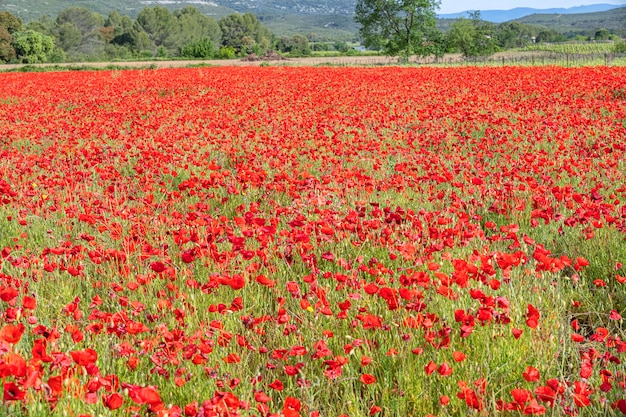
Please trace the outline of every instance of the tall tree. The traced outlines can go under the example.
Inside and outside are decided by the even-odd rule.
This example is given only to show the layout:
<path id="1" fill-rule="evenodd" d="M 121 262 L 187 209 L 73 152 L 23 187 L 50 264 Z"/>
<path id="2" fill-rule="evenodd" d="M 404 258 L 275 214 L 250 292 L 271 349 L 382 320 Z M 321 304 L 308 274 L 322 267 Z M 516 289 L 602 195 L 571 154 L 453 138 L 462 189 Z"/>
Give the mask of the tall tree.
<path id="1" fill-rule="evenodd" d="M 9 12 L 0 12 L 0 27 L 7 29 L 8 33 L 12 34 L 13 33 L 21 30 L 22 24 L 22 20 Z"/>
<path id="2" fill-rule="evenodd" d="M 489 22 L 482 21 L 479 11 L 470 13 L 470 18 L 462 18 L 453 23 L 448 34 L 449 44 L 457 48 L 466 57 L 489 56 L 498 50 L 497 46 L 494 25 Z"/>
<path id="3" fill-rule="evenodd" d="M 134 28 L 132 19 L 127 16 L 122 16 L 118 11 L 114 10 L 110 12 L 105 21 L 104 26 L 100 31 L 101 36 L 108 43 L 105 47 L 105 53 L 109 59 L 123 58 L 124 59 L 131 58 L 133 54 L 145 49 L 152 49 L 152 45 L 150 40 L 145 32 L 138 33 Z M 147 48 L 144 48 L 145 44 L 147 44 Z"/>
<path id="4" fill-rule="evenodd" d="M 137 32 L 145 32 L 155 48 L 162 47 L 170 53 L 176 53 L 178 48 L 178 42 L 176 38 L 178 35 L 178 23 L 176 17 L 165 7 L 157 6 L 152 8 L 148 7 L 141 10 L 135 21 L 134 28 Z"/>
<path id="5" fill-rule="evenodd" d="M 41 15 L 38 20 L 34 20 L 29 22 L 25 25 L 24 30 L 33 30 L 52 37 L 58 39 L 58 26 L 56 20 L 48 15 Z"/>
<path id="6" fill-rule="evenodd" d="M 596 40 L 609 40 L 611 35 L 611 34 L 608 29 L 605 28 L 601 28 L 596 30 L 594 38 Z"/>
<path id="7" fill-rule="evenodd" d="M 83 58 L 83 56 L 93 56 L 103 53 L 104 42 L 100 34 L 100 29 L 104 24 L 104 20 L 102 16 L 84 7 L 71 7 L 61 11 L 57 17 L 57 21 L 59 40 L 59 45 L 67 52 L 75 58 Z"/>
<path id="8" fill-rule="evenodd" d="M 565 36 L 553 29 L 543 29 L 537 34 L 536 39 L 536 43 L 551 42 L 563 42 L 568 40 Z"/>
<path id="9" fill-rule="evenodd" d="M 131 18 L 127 16 L 123 16 L 116 10 L 112 10 L 109 14 L 106 19 L 104 25 L 106 27 L 110 27 L 114 28 L 114 35 L 119 36 L 125 33 L 128 33 L 132 29 L 133 23 Z"/>
<path id="10" fill-rule="evenodd" d="M 251 13 L 244 14 L 232 14 L 223 18 L 218 22 L 222 31 L 222 45 L 226 47 L 230 47 L 234 49 L 238 55 L 246 55 L 252 53 L 263 54 L 271 47 L 273 39 L 273 34 Z"/>
<path id="11" fill-rule="evenodd" d="M 283 37 L 279 39 L 277 43 L 277 48 L 282 52 L 286 52 L 291 54 L 289 55 L 302 55 L 304 56 L 311 55 L 311 50 L 310 46 L 309 41 L 304 35 L 295 35 L 292 37 Z"/>
<path id="12" fill-rule="evenodd" d="M 16 52 L 13 46 L 13 38 L 12 34 L 21 30 L 22 24 L 22 20 L 8 12 L 0 12 L 0 62 L 8 62 L 16 57 Z"/>
<path id="13" fill-rule="evenodd" d="M 355 20 L 361 25 L 360 34 L 366 47 L 377 49 L 381 49 L 390 56 L 401 56 L 407 59 L 412 55 L 425 56 L 434 54 L 439 55 L 441 50 L 440 45 L 441 35 L 436 26 L 436 12 L 439 8 L 440 0 L 358 0 L 356 6 L 356 15 Z"/>
<path id="14" fill-rule="evenodd" d="M 497 26 L 496 33 L 498 46 L 504 49 L 508 49 L 527 46 L 526 45 L 531 42 L 533 30 L 533 27 L 514 21 L 502 23 Z"/>
<path id="15" fill-rule="evenodd" d="M 0 27 L 0 62 L 8 62 L 15 58 L 16 54 L 15 50 L 12 45 L 13 39 L 12 35 L 8 31 L 5 27 Z"/>
<path id="16" fill-rule="evenodd" d="M 18 59 L 25 63 L 39 63 L 48 61 L 48 56 L 54 49 L 54 41 L 52 37 L 30 30 L 15 32 L 14 34 L 13 45 L 15 49 Z"/>
<path id="17" fill-rule="evenodd" d="M 211 17 L 201 13 L 198 9 L 192 6 L 187 6 L 180 10 L 175 11 L 174 14 L 178 21 L 179 28 L 178 31 L 180 33 L 179 40 L 179 45 L 181 48 L 193 42 L 197 42 L 206 39 L 210 40 L 215 45 L 221 44 L 222 33 L 218 21 Z"/>

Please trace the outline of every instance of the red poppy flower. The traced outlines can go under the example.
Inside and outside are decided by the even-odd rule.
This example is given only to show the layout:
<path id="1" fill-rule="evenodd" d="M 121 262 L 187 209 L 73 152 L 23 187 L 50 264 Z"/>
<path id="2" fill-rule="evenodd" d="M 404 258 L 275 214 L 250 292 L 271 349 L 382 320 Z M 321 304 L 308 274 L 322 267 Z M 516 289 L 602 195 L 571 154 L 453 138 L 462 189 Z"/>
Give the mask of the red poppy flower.
<path id="1" fill-rule="evenodd" d="M 528 366 L 524 372 L 522 373 L 524 379 L 529 382 L 538 382 L 540 379 L 540 375 L 539 371 L 535 368 L 531 366 Z"/>
<path id="2" fill-rule="evenodd" d="M 75 362 L 80 365 L 85 366 L 95 363 L 98 357 L 97 352 L 90 348 L 86 348 L 88 349 L 76 351 L 69 352 Z"/>
<path id="3" fill-rule="evenodd" d="M 268 386 L 273 389 L 277 391 L 282 391 L 284 387 L 282 382 L 280 380 L 276 379 L 270 384 Z"/>
<path id="4" fill-rule="evenodd" d="M 531 329 L 535 329 L 538 325 L 540 317 L 540 313 L 539 312 L 532 304 L 528 304 L 527 311 L 526 319 L 526 323 Z"/>
<path id="5" fill-rule="evenodd" d="M 17 401 L 24 400 L 26 392 L 22 390 L 13 382 L 4 382 L 4 394 L 3 398 L 5 402 L 10 401 Z"/>
<path id="6" fill-rule="evenodd" d="M 225 363 L 229 363 L 229 364 L 233 363 L 237 363 L 241 360 L 238 354 L 234 353 L 232 353 L 222 359 Z"/>
<path id="7" fill-rule="evenodd" d="M 23 298 L 22 305 L 24 309 L 33 310 L 36 308 L 36 302 L 35 298 L 26 296 Z"/>
<path id="8" fill-rule="evenodd" d="M 108 409 L 113 410 L 117 409 L 121 407 L 123 403 L 123 398 L 120 394 L 116 393 L 115 393 L 108 395 L 104 395 L 102 398 L 103 403 Z"/>
<path id="9" fill-rule="evenodd" d="M 0 331 L 0 340 L 4 341 L 10 344 L 15 344 L 19 342 L 25 329 L 25 325 L 21 324 L 16 325 L 6 324 Z"/>
<path id="10" fill-rule="evenodd" d="M 453 370 L 451 366 L 446 362 L 445 362 L 439 366 L 437 370 L 438 373 L 442 376 L 448 376 L 452 374 L 453 372 Z"/>
<path id="11" fill-rule="evenodd" d="M 18 354 L 14 353 L 7 353 L 4 358 L 4 364 L 0 364 L 0 377 L 5 377 L 9 376 L 22 377 L 26 376 L 27 365 L 26 361 L 23 357 Z"/>
<path id="12" fill-rule="evenodd" d="M 270 397 L 263 392 L 255 392 L 254 397 L 256 402 L 265 403 L 269 402 L 272 400 L 271 397 Z"/>
<path id="13" fill-rule="evenodd" d="M 435 362 L 431 361 L 424 367 L 424 369 L 426 374 L 429 375 L 430 375 L 435 372 L 436 369 L 437 371 L 437 366 Z"/>
<path id="14" fill-rule="evenodd" d="M 376 382 L 376 377 L 370 374 L 362 374 L 360 378 L 360 380 L 362 383 L 367 385 L 372 384 Z"/>
<path id="15" fill-rule="evenodd" d="M 163 273 L 161 272 L 165 271 L 166 267 L 164 263 L 157 261 L 158 262 L 153 262 L 150 264 L 150 268 L 155 272 L 158 273 Z"/>
<path id="16" fill-rule="evenodd" d="M 581 408 L 589 406 L 591 403 L 589 396 L 592 392 L 587 383 L 579 381 L 575 381 L 574 384 L 574 392 L 572 393 L 572 397 L 576 405 Z"/>
<path id="17" fill-rule="evenodd" d="M 284 417 L 301 417 L 300 413 L 301 405 L 300 401 L 293 397 L 286 397 L 283 409 L 283 413 Z"/>

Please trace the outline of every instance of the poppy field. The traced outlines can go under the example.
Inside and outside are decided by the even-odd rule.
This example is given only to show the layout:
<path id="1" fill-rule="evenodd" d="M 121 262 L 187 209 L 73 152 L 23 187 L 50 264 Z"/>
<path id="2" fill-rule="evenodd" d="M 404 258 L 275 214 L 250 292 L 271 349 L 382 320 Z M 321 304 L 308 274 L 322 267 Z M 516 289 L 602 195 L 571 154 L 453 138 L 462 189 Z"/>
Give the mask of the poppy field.
<path id="1" fill-rule="evenodd" d="M 626 67 L 385 68 L 242 67 L 0 74 L 0 376 L 2 383 L 0 416 L 230 416 L 432 416 L 503 415 L 593 416 L 626 414 Z"/>

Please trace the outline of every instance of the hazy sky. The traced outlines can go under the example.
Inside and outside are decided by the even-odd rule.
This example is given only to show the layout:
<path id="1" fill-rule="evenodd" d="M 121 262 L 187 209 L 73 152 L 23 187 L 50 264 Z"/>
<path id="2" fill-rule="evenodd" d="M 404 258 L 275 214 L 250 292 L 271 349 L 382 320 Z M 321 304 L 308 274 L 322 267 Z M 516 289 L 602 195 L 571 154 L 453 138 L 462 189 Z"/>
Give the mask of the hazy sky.
<path id="1" fill-rule="evenodd" d="M 459 12 L 467 10 L 507 10 L 519 7 L 528 7 L 541 9 L 552 8 L 566 8 L 584 5 L 597 4 L 605 4 L 626 5 L 626 0 L 510 0 L 506 1 L 488 0 L 441 0 L 441 7 L 438 12 L 442 14 Z"/>

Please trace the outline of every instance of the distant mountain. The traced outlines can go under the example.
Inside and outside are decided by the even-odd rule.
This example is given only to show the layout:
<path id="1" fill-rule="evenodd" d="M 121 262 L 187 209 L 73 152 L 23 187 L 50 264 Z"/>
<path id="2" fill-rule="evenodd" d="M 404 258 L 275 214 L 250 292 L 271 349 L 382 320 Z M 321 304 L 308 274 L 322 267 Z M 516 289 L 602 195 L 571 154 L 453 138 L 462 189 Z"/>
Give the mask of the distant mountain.
<path id="1" fill-rule="evenodd" d="M 299 33 L 315 33 L 319 39 L 350 40 L 358 37 L 358 26 L 354 20 L 354 13 L 357 0 L 44 0 L 0 0 L 0 11 L 9 11 L 27 22 L 45 15 L 55 18 L 60 11 L 72 7 L 85 7 L 106 17 L 113 10 L 118 10 L 121 14 L 135 18 L 141 9 L 148 7 L 161 6 L 174 10 L 189 6 L 195 7 L 203 13 L 218 18 L 234 13 L 253 12 L 271 31 L 280 36 L 289 36 Z M 623 6 L 607 4 L 598 5 L 547 9 L 517 8 L 509 10 L 489 10 L 481 11 L 481 18 L 496 23 L 515 20 L 525 23 L 539 25 L 565 32 L 579 29 L 594 30 L 602 26 L 621 34 L 626 26 L 626 21 L 622 16 L 625 9 L 616 9 Z M 439 15 L 439 28 L 445 31 L 456 18 L 468 16 L 468 12 Z"/>
<path id="2" fill-rule="evenodd" d="M 356 7 L 356 0 L 214 0 L 221 5 L 241 12 L 254 11 L 262 13 L 280 12 L 284 14 L 301 15 L 353 15 Z"/>
<path id="3" fill-rule="evenodd" d="M 566 8 L 536 9 L 534 8 L 516 8 L 508 10 L 489 10 L 481 11 L 481 19 L 496 23 L 500 23 L 521 18 L 535 14 L 576 14 L 602 12 L 622 7 L 624 6 L 609 4 L 593 4 L 595 5 L 581 6 Z M 439 18 L 448 19 L 457 19 L 463 17 L 467 17 L 472 10 L 450 14 L 444 14 L 438 15 Z"/>
<path id="4" fill-rule="evenodd" d="M 562 33 L 582 33 L 588 31 L 594 31 L 600 28 L 605 28 L 623 37 L 626 36 L 626 7 L 621 7 L 607 11 L 590 13 L 570 14 L 533 14 L 515 20 L 524 24 L 547 27 Z"/>
<path id="5" fill-rule="evenodd" d="M 113 10 L 117 10 L 120 14 L 130 16 L 134 19 L 140 11 L 146 7 L 152 7 L 159 5 L 166 7 L 171 10 L 180 9 L 186 6 L 193 6 L 200 10 L 202 13 L 213 16 L 218 18 L 235 12 L 234 10 L 223 6 L 213 1 L 194 0 L 184 1 L 176 1 L 172 0 L 160 1 L 138 0 L 50 0 L 43 1 L 38 0 L 0 0 L 0 11 L 8 11 L 21 18 L 26 22 L 37 19 L 42 16 L 46 15 L 55 18 L 60 11 L 72 7 L 85 7 L 106 17 Z"/>
<path id="6" fill-rule="evenodd" d="M 134 17 L 145 7 L 163 6 L 171 10 L 180 9 L 186 6 L 192 6 L 209 15 L 220 17 L 234 12 L 273 15 L 281 14 L 286 15 L 332 15 L 353 16 L 357 0 L 96 0 L 1 0 L 0 5 L 0 11 L 8 11 L 27 21 L 34 20 L 45 14 L 55 17 L 59 11 L 71 7 L 86 7 L 105 16 L 112 10 L 117 10 L 121 13 Z"/>
<path id="7" fill-rule="evenodd" d="M 234 12 L 251 12 L 258 15 L 324 15 L 353 16 L 357 0 L 45 0 L 1 0 L 0 5 L 0 11 L 8 11 L 20 17 L 26 21 L 36 19 L 42 15 L 56 16 L 58 12 L 64 9 L 77 6 L 86 7 L 105 16 L 112 10 L 117 10 L 121 13 L 134 17 L 145 7 L 153 7 L 159 5 L 172 10 L 190 6 L 198 8 L 203 13 L 219 17 Z M 516 8 L 509 10 L 486 10 L 480 12 L 483 20 L 499 23 L 517 19 L 533 14 L 574 14 L 600 12 L 622 7 L 614 4 L 597 4 L 593 5 L 564 8 L 541 9 L 527 8 Z M 437 17 L 443 19 L 454 19 L 468 16 L 469 10 L 464 12 L 451 14 L 442 14 Z"/>

